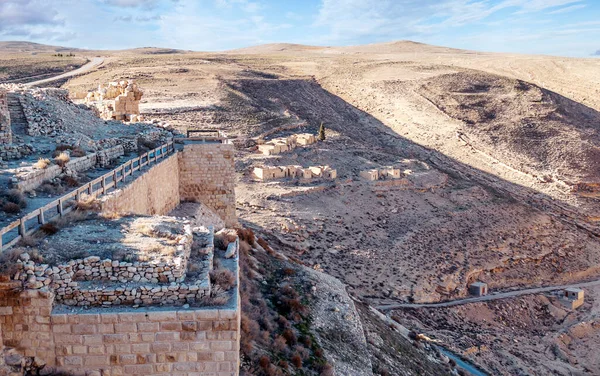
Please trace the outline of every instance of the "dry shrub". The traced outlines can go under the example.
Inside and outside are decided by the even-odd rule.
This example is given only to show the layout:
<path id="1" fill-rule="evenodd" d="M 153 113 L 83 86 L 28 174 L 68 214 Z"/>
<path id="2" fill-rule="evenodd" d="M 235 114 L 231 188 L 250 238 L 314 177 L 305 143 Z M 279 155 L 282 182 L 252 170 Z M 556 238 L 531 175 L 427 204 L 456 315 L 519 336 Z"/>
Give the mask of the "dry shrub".
<path id="1" fill-rule="evenodd" d="M 296 353 L 291 357 L 291 361 L 294 366 L 295 367 L 300 369 L 302 366 L 303 360 L 301 355 L 297 353 Z"/>
<path id="2" fill-rule="evenodd" d="M 270 366 L 271 362 L 269 357 L 265 355 L 264 355 L 260 357 L 259 362 L 259 366 L 264 369 L 266 369 Z"/>
<path id="3" fill-rule="evenodd" d="M 19 207 L 23 208 L 27 207 L 27 202 L 25 196 L 22 192 L 17 189 L 12 189 L 8 191 L 4 195 L 7 201 L 17 204 Z"/>
<path id="4" fill-rule="evenodd" d="M 50 223 L 46 223 L 40 226 L 40 230 L 44 233 L 48 235 L 52 235 L 58 232 L 59 231 L 59 227 L 55 224 L 57 223 L 48 222 Z"/>
<path id="5" fill-rule="evenodd" d="M 63 167 L 70 161 L 70 157 L 68 153 L 64 152 L 61 152 L 59 155 L 54 158 L 55 163 L 60 166 Z"/>
<path id="6" fill-rule="evenodd" d="M 39 158 L 37 162 L 34 164 L 33 165 L 34 168 L 39 169 L 46 169 L 51 163 L 51 161 L 49 159 L 45 158 Z"/>
<path id="7" fill-rule="evenodd" d="M 285 339 L 287 343 L 291 345 L 295 345 L 297 342 L 297 338 L 295 332 L 291 329 L 285 329 L 282 334 L 282 335 Z"/>
<path id="8" fill-rule="evenodd" d="M 22 247 L 36 247 L 40 244 L 41 238 L 38 234 L 33 234 L 35 235 L 26 235 L 19 240 L 19 245 Z"/>
<path id="9" fill-rule="evenodd" d="M 84 150 L 79 147 L 74 147 L 71 152 L 71 156 L 74 157 L 82 157 L 86 155 L 86 151 Z"/>
<path id="10" fill-rule="evenodd" d="M 240 251 L 241 252 L 248 252 L 252 250 L 252 247 L 245 241 L 240 241 L 239 245 Z"/>
<path id="11" fill-rule="evenodd" d="M 69 187 L 78 187 L 82 184 L 81 183 L 77 177 L 70 176 L 66 176 L 61 180 Z"/>
<path id="12" fill-rule="evenodd" d="M 77 209 L 87 211 L 99 211 L 101 208 L 100 202 L 96 197 L 92 195 L 82 194 L 76 204 Z"/>
<path id="13" fill-rule="evenodd" d="M 72 149 L 72 146 L 65 144 L 57 144 L 57 146 L 55 148 L 54 157 L 58 155 L 61 152 Z"/>
<path id="14" fill-rule="evenodd" d="M 20 254 L 24 253 L 24 250 L 17 248 L 12 248 L 0 253 L 0 275 L 5 276 L 11 277 L 15 275 L 18 270 L 17 266 L 17 262 L 19 258 Z"/>
<path id="15" fill-rule="evenodd" d="M 55 195 L 63 193 L 65 190 L 63 186 L 59 183 L 58 182 L 54 183 L 47 182 L 49 183 L 47 183 L 42 184 L 39 188 L 38 186 L 37 191 L 51 195 Z"/>
<path id="16" fill-rule="evenodd" d="M 248 243 L 251 247 L 255 245 L 256 239 L 254 232 L 250 229 L 246 228 L 237 228 L 236 231 L 240 241 L 244 241 Z"/>
<path id="17" fill-rule="evenodd" d="M 320 376 L 335 376 L 334 369 L 330 364 L 325 364 L 321 369 Z"/>
<path id="18" fill-rule="evenodd" d="M 230 296 L 228 292 L 223 290 L 222 288 L 216 285 L 213 285 L 211 291 L 210 295 L 206 296 L 201 299 L 200 303 L 205 306 L 221 306 L 225 304 L 229 301 Z"/>
<path id="19" fill-rule="evenodd" d="M 210 273 L 210 278 L 212 282 L 221 288 L 226 291 L 231 289 L 235 284 L 236 280 L 235 276 L 233 272 L 227 269 L 219 269 L 217 270 L 212 270 Z"/>
<path id="20" fill-rule="evenodd" d="M 226 250 L 229 243 L 235 242 L 236 238 L 236 235 L 230 233 L 224 232 L 220 232 L 214 235 L 214 244 L 215 248 L 222 250 Z"/>
<path id="21" fill-rule="evenodd" d="M 117 220 L 123 217 L 124 215 L 118 212 L 112 211 L 110 212 L 102 212 L 99 216 L 104 219 L 109 220 Z"/>
<path id="22" fill-rule="evenodd" d="M 18 205 L 14 203 L 10 202 L 6 202 L 2 207 L 2 209 L 5 213 L 10 214 L 17 214 L 21 211 L 21 207 Z"/>

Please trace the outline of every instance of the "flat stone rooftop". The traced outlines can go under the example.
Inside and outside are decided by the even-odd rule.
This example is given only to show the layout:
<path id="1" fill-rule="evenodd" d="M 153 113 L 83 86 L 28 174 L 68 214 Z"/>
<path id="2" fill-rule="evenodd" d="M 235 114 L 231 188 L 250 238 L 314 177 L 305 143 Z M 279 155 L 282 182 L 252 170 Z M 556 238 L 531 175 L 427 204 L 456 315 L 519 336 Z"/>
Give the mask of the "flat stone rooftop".
<path id="1" fill-rule="evenodd" d="M 153 216 L 155 217 L 126 217 L 109 220 L 101 218 L 96 218 L 75 222 L 70 226 L 61 229 L 55 234 L 47 238 L 38 249 L 45 263 L 53 265 L 65 263 L 71 260 L 96 256 L 103 260 L 107 260 L 130 263 L 141 262 L 157 265 L 162 264 L 175 266 L 180 264 L 184 249 L 180 245 L 186 240 L 186 222 L 172 217 Z"/>

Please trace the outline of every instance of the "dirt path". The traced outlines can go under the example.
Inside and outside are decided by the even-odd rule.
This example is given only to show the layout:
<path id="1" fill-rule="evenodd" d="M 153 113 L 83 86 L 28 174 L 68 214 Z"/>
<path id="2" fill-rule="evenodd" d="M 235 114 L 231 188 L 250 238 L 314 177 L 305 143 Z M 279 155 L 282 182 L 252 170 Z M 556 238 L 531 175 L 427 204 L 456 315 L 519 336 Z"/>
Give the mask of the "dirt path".
<path id="1" fill-rule="evenodd" d="M 536 288 L 532 288 L 514 291 L 499 293 L 491 295 L 456 300 L 447 302 L 415 304 L 413 303 L 404 303 L 376 306 L 375 308 L 381 311 L 387 311 L 395 309 L 408 308 L 436 308 L 449 307 L 471 303 L 490 301 L 526 295 L 536 294 L 546 292 L 574 287 L 582 288 L 600 285 L 600 280 L 574 284 L 544 287 Z"/>
<path id="2" fill-rule="evenodd" d="M 100 57 L 94 57 L 90 62 L 77 69 L 52 77 L 36 81 L 30 82 L 23 85 L 28 86 L 34 86 L 74 76 L 82 74 L 87 72 L 98 66 L 104 62 L 104 58 Z"/>

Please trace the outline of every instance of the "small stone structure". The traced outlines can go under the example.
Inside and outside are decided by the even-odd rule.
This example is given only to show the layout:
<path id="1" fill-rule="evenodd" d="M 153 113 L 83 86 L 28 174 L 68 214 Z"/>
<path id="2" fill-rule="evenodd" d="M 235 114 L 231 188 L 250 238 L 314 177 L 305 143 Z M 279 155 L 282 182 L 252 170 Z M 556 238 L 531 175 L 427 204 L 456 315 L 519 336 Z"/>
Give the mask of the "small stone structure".
<path id="1" fill-rule="evenodd" d="M 290 165 L 288 166 L 269 166 L 257 167 L 253 169 L 253 173 L 256 178 L 262 181 L 289 178 L 303 179 L 303 180 L 320 178 L 327 179 L 337 179 L 337 171 L 328 166 L 311 166 L 307 168 L 296 165 Z"/>
<path id="2" fill-rule="evenodd" d="M 570 309 L 576 309 L 581 306 L 584 302 L 584 290 L 577 288 L 566 288 L 562 293 L 559 299 L 560 303 L 564 306 Z"/>
<path id="3" fill-rule="evenodd" d="M 112 119 L 115 120 L 132 121 L 130 122 L 142 121 L 139 109 L 139 103 L 143 93 L 132 79 L 127 81 L 111 82 L 106 85 L 99 85 L 98 90 L 94 91 L 88 93 L 85 99 L 85 103 L 98 109 L 101 118 L 108 120 Z"/>
<path id="4" fill-rule="evenodd" d="M 7 95 L 7 91 L 1 88 L 0 89 L 0 145 L 6 145 L 12 143 L 12 136 L 10 115 L 8 107 Z"/>
<path id="5" fill-rule="evenodd" d="M 360 172 L 359 175 L 362 178 L 369 181 L 373 181 L 385 179 L 399 179 L 403 176 L 399 168 L 396 168 L 389 166 L 380 168 L 366 170 Z"/>
<path id="6" fill-rule="evenodd" d="M 469 287 L 469 291 L 472 295 L 477 296 L 484 296 L 488 294 L 488 288 L 487 283 L 481 282 L 473 282 Z"/>
<path id="7" fill-rule="evenodd" d="M 279 154 L 290 151 L 294 149 L 299 146 L 305 146 L 316 143 L 317 140 L 315 136 L 309 133 L 303 133 L 301 134 L 297 134 L 287 137 L 275 138 L 262 144 L 258 144 L 258 149 L 262 154 L 267 155 L 274 155 Z"/>

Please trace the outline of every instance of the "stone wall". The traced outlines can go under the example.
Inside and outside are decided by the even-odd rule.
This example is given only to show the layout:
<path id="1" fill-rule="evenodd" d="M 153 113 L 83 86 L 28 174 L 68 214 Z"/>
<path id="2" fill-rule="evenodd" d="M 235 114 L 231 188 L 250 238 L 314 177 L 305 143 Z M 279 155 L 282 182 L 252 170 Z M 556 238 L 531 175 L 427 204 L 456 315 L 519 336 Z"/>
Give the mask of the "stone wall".
<path id="1" fill-rule="evenodd" d="M 125 154 L 123 145 L 118 145 L 107 149 L 78 158 L 73 158 L 66 164 L 64 169 L 57 165 L 52 165 L 44 169 L 34 169 L 18 173 L 16 177 L 18 181 L 16 184 L 16 188 L 24 192 L 34 190 L 47 181 L 56 178 L 66 170 L 80 172 L 89 170 L 97 166 L 102 167 L 106 167 L 113 160 Z"/>
<path id="2" fill-rule="evenodd" d="M 0 145 L 10 144 L 12 141 L 12 135 L 10 117 L 7 100 L 7 93 L 4 89 L 0 89 Z"/>
<path id="3" fill-rule="evenodd" d="M 239 374 L 240 308 L 239 296 L 231 306 L 225 308 L 157 309 L 145 309 L 81 311 L 52 312 L 53 294 L 43 290 L 26 290 L 21 292 L 5 291 L 0 292 L 0 321 L 4 345 L 18 349 L 26 356 L 39 358 L 39 363 L 45 363 L 47 370 L 68 372 L 73 375 L 167 375 L 234 376 Z"/>
<path id="4" fill-rule="evenodd" d="M 178 155 L 172 155 L 159 163 L 151 167 L 133 181 L 102 198 L 101 203 L 101 211 L 105 213 L 135 214 L 142 215 L 166 215 L 180 203 L 180 190 L 179 185 L 180 177 L 178 159 Z"/>
<path id="5" fill-rule="evenodd" d="M 179 187 L 181 200 L 201 202 L 213 210 L 224 220 L 227 227 L 237 227 L 237 219 L 235 209 L 235 173 L 234 158 L 235 150 L 233 144 L 219 143 L 199 143 L 187 142 L 184 147 L 183 151 L 179 153 L 179 167 L 180 173 Z"/>

